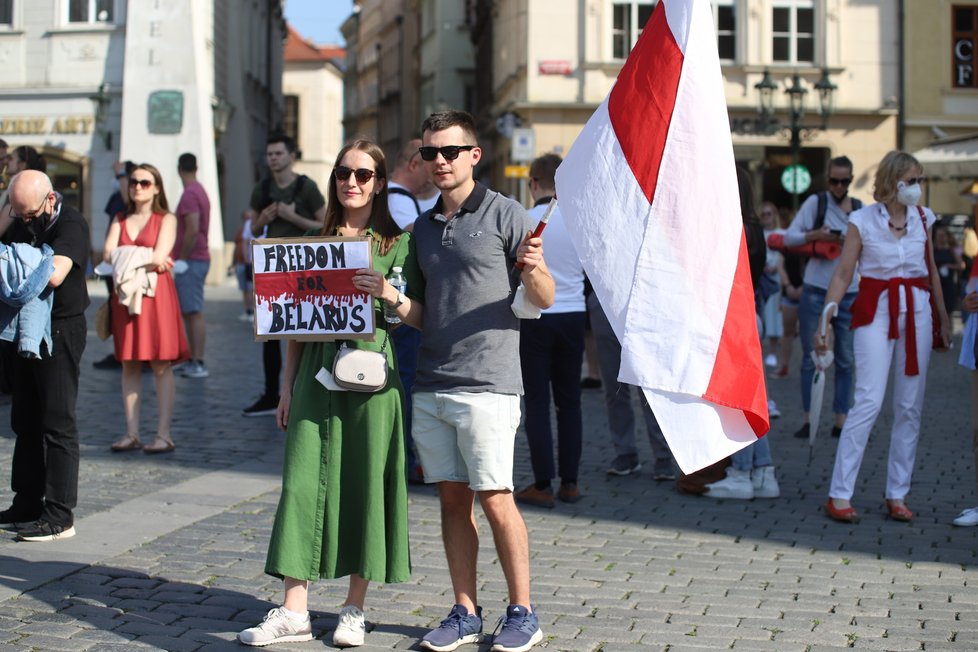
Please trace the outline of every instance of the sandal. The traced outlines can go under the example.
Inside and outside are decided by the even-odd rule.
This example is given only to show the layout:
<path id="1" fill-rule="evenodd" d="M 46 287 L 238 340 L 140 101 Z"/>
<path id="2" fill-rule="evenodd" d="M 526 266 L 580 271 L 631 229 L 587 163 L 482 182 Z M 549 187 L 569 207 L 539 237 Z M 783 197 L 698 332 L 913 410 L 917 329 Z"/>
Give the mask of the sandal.
<path id="1" fill-rule="evenodd" d="M 859 515 L 853 507 L 840 508 L 836 508 L 831 497 L 825 505 L 825 513 L 832 519 L 841 522 L 854 524 L 859 522 Z"/>
<path id="2" fill-rule="evenodd" d="M 169 453 L 175 450 L 175 443 L 170 439 L 157 436 L 151 445 L 143 446 L 143 452 L 147 454 L 158 454 Z"/>
<path id="3" fill-rule="evenodd" d="M 113 452 L 124 452 L 137 450 L 143 447 L 139 439 L 128 434 L 123 438 L 111 444 L 110 449 Z"/>
<path id="4" fill-rule="evenodd" d="M 912 511 L 907 508 L 905 504 L 900 501 L 895 501 L 887 499 L 885 503 L 888 513 L 889 518 L 896 521 L 907 522 L 911 521 L 913 515 Z"/>

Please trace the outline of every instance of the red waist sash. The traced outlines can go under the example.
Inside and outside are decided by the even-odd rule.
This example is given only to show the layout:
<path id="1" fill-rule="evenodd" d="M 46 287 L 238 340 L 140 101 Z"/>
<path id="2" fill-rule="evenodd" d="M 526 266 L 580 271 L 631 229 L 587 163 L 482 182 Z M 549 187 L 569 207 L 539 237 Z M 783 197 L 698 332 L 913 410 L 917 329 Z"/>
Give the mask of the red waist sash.
<path id="1" fill-rule="evenodd" d="M 899 293 L 901 286 L 906 288 L 906 296 L 907 318 L 905 323 L 906 333 L 905 344 L 906 352 L 905 375 L 914 376 L 919 374 L 915 327 L 914 293 L 911 288 L 916 287 L 930 291 L 930 286 L 928 277 L 877 279 L 863 276 L 860 280 L 858 293 L 852 308 L 853 315 L 850 329 L 855 329 L 873 322 L 882 291 L 888 290 L 889 325 L 888 339 L 898 339 Z"/>

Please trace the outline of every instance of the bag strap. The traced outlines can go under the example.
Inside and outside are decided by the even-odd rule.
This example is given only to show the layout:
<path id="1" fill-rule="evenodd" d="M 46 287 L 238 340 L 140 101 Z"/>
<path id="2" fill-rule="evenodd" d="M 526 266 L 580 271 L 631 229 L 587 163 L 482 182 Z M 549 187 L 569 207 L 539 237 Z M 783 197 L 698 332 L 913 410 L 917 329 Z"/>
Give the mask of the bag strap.
<path id="1" fill-rule="evenodd" d="M 817 212 L 815 221 L 813 226 L 813 230 L 820 230 L 824 224 L 827 210 L 827 191 L 817 193 Z"/>
<path id="2" fill-rule="evenodd" d="M 385 354 L 388 343 L 389 337 L 389 332 L 385 329 L 385 335 L 382 347 L 379 352 Z M 348 340 L 337 340 L 338 344 L 337 348 L 348 348 Z"/>
<path id="3" fill-rule="evenodd" d="M 398 187 L 388 187 L 388 193 L 406 196 L 412 201 L 415 207 L 416 212 L 419 217 L 422 211 L 418 201 L 414 194 L 404 188 Z"/>
<path id="4" fill-rule="evenodd" d="M 928 278 L 930 279 L 931 269 L 931 253 L 929 239 L 929 235 L 926 223 L 926 219 L 924 211 L 922 207 L 918 205 L 917 207 L 922 223 L 923 229 L 925 236 L 925 260 Z"/>

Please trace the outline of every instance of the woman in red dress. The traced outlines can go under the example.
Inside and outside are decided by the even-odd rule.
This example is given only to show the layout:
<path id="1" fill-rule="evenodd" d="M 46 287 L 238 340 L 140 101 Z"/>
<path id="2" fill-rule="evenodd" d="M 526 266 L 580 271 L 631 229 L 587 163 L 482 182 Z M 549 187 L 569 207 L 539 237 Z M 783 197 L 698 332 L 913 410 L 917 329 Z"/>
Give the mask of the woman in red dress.
<path id="1" fill-rule="evenodd" d="M 111 306 L 113 338 L 116 358 L 122 362 L 122 392 L 128 433 L 112 444 L 111 449 L 118 452 L 141 449 L 146 453 L 168 453 L 175 449 L 170 431 L 175 395 L 175 383 L 172 368 L 174 362 L 189 359 L 189 350 L 171 270 L 173 261 L 169 258 L 176 238 L 176 218 L 169 210 L 159 171 L 152 164 L 137 165 L 129 177 L 129 204 L 127 214 L 118 214 L 110 225 L 104 248 L 104 260 L 112 262 L 114 251 L 123 246 L 142 247 L 148 262 L 140 266 L 157 276 L 154 296 L 143 295 L 139 314 L 130 314 L 130 309 L 120 302 L 118 276 Z M 158 407 L 158 425 L 154 442 L 141 446 L 139 435 L 139 412 L 142 381 L 141 368 L 144 363 L 150 363 L 154 376 Z"/>

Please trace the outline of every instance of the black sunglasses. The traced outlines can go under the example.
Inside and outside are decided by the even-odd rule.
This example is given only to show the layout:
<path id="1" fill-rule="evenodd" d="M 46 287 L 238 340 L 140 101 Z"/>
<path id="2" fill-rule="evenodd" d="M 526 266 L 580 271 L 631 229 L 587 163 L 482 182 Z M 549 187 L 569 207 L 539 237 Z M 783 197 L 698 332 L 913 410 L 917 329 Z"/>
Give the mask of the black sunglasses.
<path id="1" fill-rule="evenodd" d="M 853 181 L 852 177 L 842 178 L 833 178 L 829 177 L 828 181 L 830 185 L 840 185 L 847 186 Z"/>
<path id="2" fill-rule="evenodd" d="M 143 189 L 147 189 L 153 186 L 154 182 L 148 179 L 140 179 L 130 178 L 129 182 L 129 186 L 132 187 L 138 186 L 137 185 Z"/>
<path id="3" fill-rule="evenodd" d="M 903 182 L 907 185 L 914 185 L 920 183 L 925 183 L 927 180 L 927 178 L 923 176 L 919 177 L 912 177 Z"/>
<path id="4" fill-rule="evenodd" d="M 49 200 L 49 195 L 46 195 L 37 209 L 29 213 L 18 215 L 12 212 L 9 214 L 9 218 L 22 220 L 29 219 L 31 220 L 37 217 L 37 216 L 41 211 L 45 204 Z"/>
<path id="5" fill-rule="evenodd" d="M 363 168 L 354 169 L 344 166 L 338 166 L 334 168 L 334 175 L 338 181 L 344 181 L 350 178 L 351 174 L 355 176 L 357 183 L 361 184 L 365 184 L 371 180 L 374 176 L 375 172 L 371 170 Z"/>
<path id="6" fill-rule="evenodd" d="M 474 149 L 476 145 L 464 145 L 462 146 L 445 146 L 441 147 L 425 146 L 420 147 L 418 151 L 424 161 L 434 161 L 438 154 L 440 153 L 446 161 L 452 161 L 458 158 L 462 151 L 468 151 Z"/>

